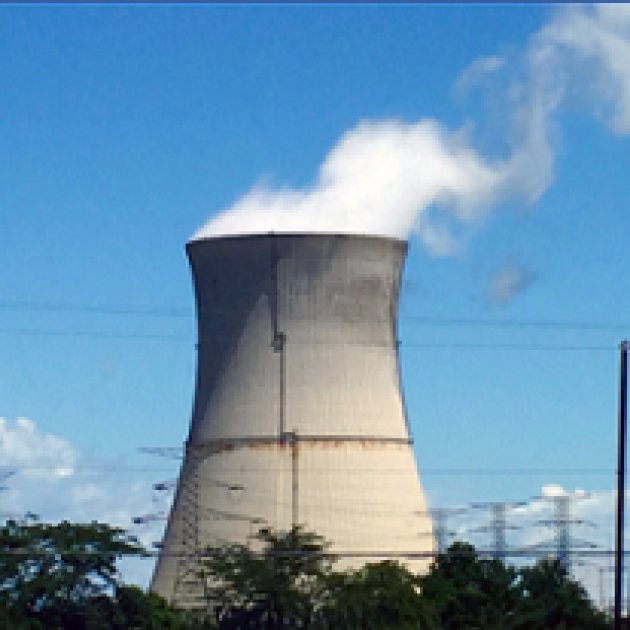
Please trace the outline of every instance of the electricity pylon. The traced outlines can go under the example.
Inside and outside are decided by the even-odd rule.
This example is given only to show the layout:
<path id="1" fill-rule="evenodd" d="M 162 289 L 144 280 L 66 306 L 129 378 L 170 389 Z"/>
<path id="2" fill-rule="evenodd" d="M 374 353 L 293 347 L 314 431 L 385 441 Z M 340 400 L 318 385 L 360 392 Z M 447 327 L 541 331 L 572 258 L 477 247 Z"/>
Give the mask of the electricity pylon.
<path id="1" fill-rule="evenodd" d="M 527 505 L 527 502 L 487 502 L 485 503 L 471 503 L 470 507 L 476 509 L 489 509 L 492 513 L 492 520 L 490 524 L 469 530 L 471 532 L 492 532 L 493 536 L 493 542 L 492 557 L 497 560 L 504 562 L 507 555 L 506 530 L 511 529 L 520 529 L 520 527 L 508 524 L 507 521 L 507 512 L 508 510 Z"/>

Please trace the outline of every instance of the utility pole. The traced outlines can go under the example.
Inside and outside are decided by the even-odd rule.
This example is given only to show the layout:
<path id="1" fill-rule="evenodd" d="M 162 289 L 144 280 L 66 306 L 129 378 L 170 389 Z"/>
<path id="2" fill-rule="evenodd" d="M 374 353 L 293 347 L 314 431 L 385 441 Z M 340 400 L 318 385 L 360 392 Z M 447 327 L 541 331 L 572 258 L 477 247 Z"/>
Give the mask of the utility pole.
<path id="1" fill-rule="evenodd" d="M 623 545 L 624 523 L 625 491 L 626 447 L 627 412 L 627 341 L 624 340 L 620 345 L 620 369 L 618 423 L 618 454 L 617 477 L 617 495 L 615 559 L 614 600 L 614 630 L 621 630 L 622 583 L 623 565 Z"/>

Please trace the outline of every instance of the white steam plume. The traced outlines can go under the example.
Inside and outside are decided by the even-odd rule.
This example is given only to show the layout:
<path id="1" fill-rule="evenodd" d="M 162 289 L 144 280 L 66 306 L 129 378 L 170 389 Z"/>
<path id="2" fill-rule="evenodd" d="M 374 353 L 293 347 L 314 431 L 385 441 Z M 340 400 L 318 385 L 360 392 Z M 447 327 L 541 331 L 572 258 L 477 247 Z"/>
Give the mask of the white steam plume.
<path id="1" fill-rule="evenodd" d="M 498 71 L 503 68 L 506 62 L 504 58 L 496 56 L 489 56 L 487 57 L 481 57 L 477 59 L 463 72 L 460 75 L 457 79 L 454 86 L 454 91 L 456 95 L 461 96 L 482 82 L 488 76 Z"/>
<path id="2" fill-rule="evenodd" d="M 558 13 L 555 20 L 541 29 L 534 37 L 532 47 L 538 62 L 537 73 L 549 83 L 563 84 L 569 94 L 590 97 L 595 113 L 618 134 L 630 134 L 630 4 L 605 5 L 582 7 L 568 7 Z"/>
<path id="3" fill-rule="evenodd" d="M 490 205 L 505 176 L 505 166 L 487 164 L 468 144 L 463 134 L 450 133 L 436 121 L 424 120 L 411 125 L 395 120 L 362 122 L 343 136 L 321 165 L 315 185 L 307 190 L 284 189 L 276 191 L 260 186 L 255 187 L 228 210 L 210 221 L 193 238 L 245 233 L 286 232 L 360 233 L 402 237 L 414 231 L 430 250 L 440 254 L 449 253 L 454 246 L 446 223 L 449 217 L 465 223 L 475 220 L 481 208 Z"/>
<path id="4" fill-rule="evenodd" d="M 225 211 L 212 218 L 191 240 L 228 235 L 276 232 L 341 233 L 371 234 L 404 238 L 414 233 L 433 255 L 448 255 L 457 249 L 456 229 L 482 219 L 493 205 L 511 196 L 533 204 L 552 183 L 555 157 L 550 131 L 553 118 L 567 98 L 590 98 L 596 114 L 619 134 L 630 133 L 630 6 L 611 5 L 568 7 L 556 11 L 552 20 L 532 36 L 522 61 L 526 79 L 509 82 L 507 119 L 511 122 L 510 154 L 502 160 L 492 160 L 480 154 L 463 131 L 451 131 L 432 118 L 409 123 L 396 120 L 364 121 L 343 135 L 321 165 L 313 186 L 303 189 L 272 189 L 263 185 L 256 186 Z M 503 58 L 489 56 L 475 60 L 455 85 L 461 91 L 479 82 L 486 75 L 511 71 Z"/>

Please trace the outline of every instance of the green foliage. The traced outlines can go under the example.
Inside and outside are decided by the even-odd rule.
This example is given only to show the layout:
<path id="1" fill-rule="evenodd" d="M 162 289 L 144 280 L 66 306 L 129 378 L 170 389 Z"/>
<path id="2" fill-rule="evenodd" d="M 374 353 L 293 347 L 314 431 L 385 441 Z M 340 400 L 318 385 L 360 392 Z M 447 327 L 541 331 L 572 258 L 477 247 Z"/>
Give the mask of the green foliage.
<path id="1" fill-rule="evenodd" d="M 36 522 L 24 523 L 9 520 L 0 529 L 0 626 L 17 630 L 133 630 L 184 629 L 184 625 L 179 622 L 180 615 L 171 610 L 161 598 L 137 588 L 120 584 L 116 563 L 121 557 L 142 556 L 145 552 L 136 539 L 120 529 L 102 523 L 74 524 L 67 522 L 48 524 Z"/>
<path id="2" fill-rule="evenodd" d="M 531 568 L 523 568 L 520 572 L 521 580 L 519 584 L 521 591 L 521 597 L 518 603 L 518 613 L 519 625 L 514 627 L 524 630 L 605 630 L 610 628 L 610 623 L 607 617 L 593 607 L 584 588 L 570 578 L 565 566 L 556 559 L 543 559 Z"/>
<path id="3" fill-rule="evenodd" d="M 15 521 L 8 521 L 0 530 L 0 596 L 6 610 L 29 619 L 47 618 L 47 622 L 58 616 L 68 616 L 87 599 L 94 597 L 115 587 L 117 578 L 116 561 L 123 556 L 141 555 L 143 551 L 136 540 L 126 535 L 123 530 L 98 523 L 80 525 L 63 522 L 56 525 L 40 523 L 21 524 Z"/>
<path id="4" fill-rule="evenodd" d="M 207 583 L 207 609 L 195 612 L 174 610 L 159 596 L 120 583 L 115 563 L 124 556 L 141 556 L 146 553 L 134 538 L 117 528 L 98 523 L 79 525 L 66 522 L 55 525 L 9 521 L 0 528 L 0 627 L 17 630 L 201 630 L 305 628 L 312 630 L 609 630 L 611 621 L 593 606 L 584 589 L 571 578 L 562 564 L 554 560 L 542 560 L 532 567 L 516 569 L 499 562 L 480 558 L 472 546 L 458 542 L 437 558 L 426 576 L 415 576 L 402 565 L 391 561 L 369 564 L 358 570 L 333 571 L 334 560 L 323 537 L 296 528 L 286 533 L 263 528 L 248 545 L 230 545 L 207 550 L 207 561 L 200 577 Z"/>
<path id="5" fill-rule="evenodd" d="M 269 529 L 262 529 L 254 538 L 254 544 L 263 548 L 258 553 L 250 547 L 236 544 L 207 550 L 205 577 L 209 579 L 208 599 L 210 607 L 214 610 L 221 628 L 244 627 L 246 623 L 290 624 L 311 620 L 321 600 L 324 577 L 331 569 L 333 558 L 326 553 L 326 545 L 320 536 L 296 528 L 287 533 L 279 533 Z"/>
<path id="6" fill-rule="evenodd" d="M 434 605 L 440 621 L 440 629 L 453 630 L 460 628 L 477 628 L 485 630 L 511 628 L 516 606 L 520 596 L 517 580 L 518 575 L 515 569 L 493 559 L 480 559 L 472 546 L 464 543 L 456 543 L 438 557 L 429 574 L 421 580 L 422 595 Z"/>
<path id="7" fill-rule="evenodd" d="M 495 560 L 480 558 L 472 546 L 458 542 L 437 558 L 426 576 L 418 577 L 396 562 L 387 561 L 368 565 L 356 571 L 332 572 L 332 562 L 320 537 L 297 530 L 285 534 L 263 529 L 255 540 L 263 546 L 257 551 L 241 545 L 211 549 L 207 569 L 209 607 L 217 612 L 217 621 L 219 629 L 240 628 L 308 628 L 312 630 L 475 630 L 598 630 L 610 627 L 608 619 L 594 608 L 582 587 L 572 580 L 559 563 L 542 561 L 533 567 L 519 570 Z"/>
<path id="8" fill-rule="evenodd" d="M 445 630 L 468 629 L 491 630 L 604 630 L 610 628 L 610 619 L 594 607 L 583 587 L 573 580 L 564 566 L 557 560 L 543 559 L 533 566 L 517 569 L 506 566 L 495 560 L 480 559 L 471 545 L 456 543 L 443 554 L 439 556 L 428 575 L 421 579 L 423 597 L 433 603 L 439 619 L 438 628 Z"/>
<path id="9" fill-rule="evenodd" d="M 422 629 L 430 629 L 436 626 L 432 607 L 419 594 L 419 578 L 407 570 L 404 566 L 392 561 L 384 561 L 379 563 L 369 564 L 358 570 L 345 573 L 334 573 L 328 576 L 326 581 L 327 595 L 324 617 L 329 627 L 367 630 Z"/>

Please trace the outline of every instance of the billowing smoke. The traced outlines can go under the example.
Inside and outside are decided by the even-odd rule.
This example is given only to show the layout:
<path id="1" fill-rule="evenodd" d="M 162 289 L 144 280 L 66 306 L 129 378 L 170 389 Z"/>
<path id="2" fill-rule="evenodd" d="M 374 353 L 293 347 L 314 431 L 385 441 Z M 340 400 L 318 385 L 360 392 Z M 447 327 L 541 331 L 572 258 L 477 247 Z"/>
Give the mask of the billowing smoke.
<path id="1" fill-rule="evenodd" d="M 553 181 L 554 153 L 550 131 L 555 114 L 568 99 L 588 103 L 615 133 L 630 133 L 630 6 L 602 5 L 560 8 L 549 23 L 532 36 L 526 51 L 515 64 L 494 55 L 475 60 L 455 84 L 458 91 L 471 89 L 490 73 L 511 73 L 522 78 L 507 81 L 505 118 L 509 120 L 508 155 L 496 160 L 480 154 L 465 127 L 453 131 L 432 118 L 409 123 L 399 120 L 364 120 L 343 135 L 322 162 L 312 187 L 274 189 L 262 184 L 256 185 L 231 207 L 211 219 L 192 238 L 274 232 L 351 233 L 404 237 L 415 235 L 433 255 L 448 255 L 458 248 L 458 231 L 481 220 L 495 204 L 513 197 L 533 204 Z"/>

